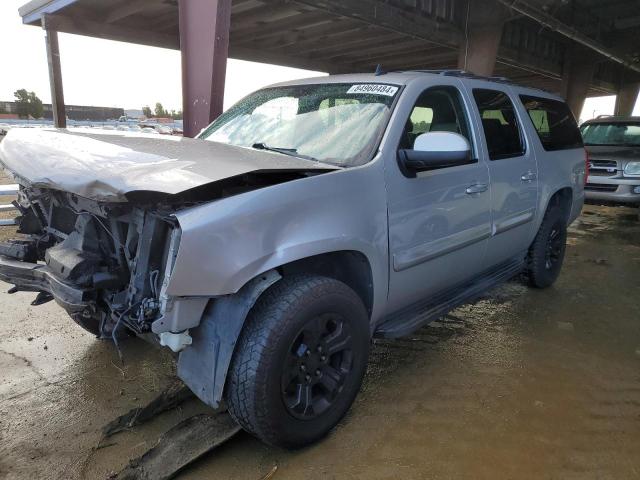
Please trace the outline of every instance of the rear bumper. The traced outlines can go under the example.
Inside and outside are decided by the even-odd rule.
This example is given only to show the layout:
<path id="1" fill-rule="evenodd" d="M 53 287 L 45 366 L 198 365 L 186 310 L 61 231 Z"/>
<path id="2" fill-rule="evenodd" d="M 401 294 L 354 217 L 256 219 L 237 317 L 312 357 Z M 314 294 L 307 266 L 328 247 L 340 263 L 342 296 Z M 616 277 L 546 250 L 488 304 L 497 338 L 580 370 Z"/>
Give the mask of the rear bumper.
<path id="1" fill-rule="evenodd" d="M 634 188 L 640 187 L 640 179 L 616 178 L 610 178 L 595 176 L 590 176 L 585 187 L 585 195 L 587 200 L 592 200 L 623 204 L 640 204 L 640 193 L 634 193 Z"/>
<path id="2" fill-rule="evenodd" d="M 62 282 L 56 278 L 46 265 L 20 261 L 0 255 L 0 280 L 13 284 L 21 291 L 46 292 L 52 295 L 55 300 L 71 314 L 79 313 L 86 309 L 94 300 L 92 291 L 80 289 Z"/>

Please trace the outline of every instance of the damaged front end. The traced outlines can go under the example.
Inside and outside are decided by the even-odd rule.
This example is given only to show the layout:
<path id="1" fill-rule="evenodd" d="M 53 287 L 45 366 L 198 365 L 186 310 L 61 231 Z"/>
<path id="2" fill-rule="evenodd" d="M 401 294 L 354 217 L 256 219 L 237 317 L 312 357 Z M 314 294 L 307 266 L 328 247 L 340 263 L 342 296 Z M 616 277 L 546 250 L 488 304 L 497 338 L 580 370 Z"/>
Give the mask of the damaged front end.
<path id="1" fill-rule="evenodd" d="M 99 337 L 112 337 L 117 329 L 124 326 L 139 335 L 149 334 L 155 321 L 163 322 L 163 315 L 170 306 L 170 299 L 163 294 L 180 239 L 180 229 L 170 210 L 164 211 L 161 206 L 145 207 L 127 203 L 102 203 L 58 190 L 28 187 L 20 189 L 15 205 L 20 212 L 17 222 L 21 238 L 0 243 L 0 279 L 15 286 L 9 292 L 24 291 L 39 292 L 33 304 L 40 304 L 53 299 L 67 311 L 74 321 Z"/>

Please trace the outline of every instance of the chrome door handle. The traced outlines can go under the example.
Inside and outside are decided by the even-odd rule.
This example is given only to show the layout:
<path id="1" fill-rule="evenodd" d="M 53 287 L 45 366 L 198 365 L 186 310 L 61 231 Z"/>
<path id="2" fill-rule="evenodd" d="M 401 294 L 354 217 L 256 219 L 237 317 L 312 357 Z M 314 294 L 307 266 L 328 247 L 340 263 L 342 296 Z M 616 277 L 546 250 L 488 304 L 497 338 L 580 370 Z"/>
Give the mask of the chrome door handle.
<path id="1" fill-rule="evenodd" d="M 531 182 L 537 179 L 537 174 L 533 172 L 529 171 L 522 175 L 521 178 L 522 182 Z"/>
<path id="2" fill-rule="evenodd" d="M 466 189 L 466 193 L 471 195 L 472 194 L 476 194 L 484 192 L 488 190 L 488 185 L 486 184 L 475 184 L 470 186 Z"/>

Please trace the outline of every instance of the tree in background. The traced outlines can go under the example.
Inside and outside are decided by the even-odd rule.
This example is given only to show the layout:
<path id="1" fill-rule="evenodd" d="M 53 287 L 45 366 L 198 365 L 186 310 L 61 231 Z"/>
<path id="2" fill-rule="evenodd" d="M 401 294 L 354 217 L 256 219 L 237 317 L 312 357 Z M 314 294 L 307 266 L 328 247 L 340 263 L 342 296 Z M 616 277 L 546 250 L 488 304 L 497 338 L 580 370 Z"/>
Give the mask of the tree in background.
<path id="1" fill-rule="evenodd" d="M 30 117 L 35 118 L 42 118 L 44 113 L 43 103 L 34 92 L 29 92 L 25 89 L 18 89 L 14 94 L 17 112 L 20 118 L 26 118 Z"/>
<path id="2" fill-rule="evenodd" d="M 157 102 L 155 106 L 155 116 L 158 117 L 167 117 L 168 115 L 167 111 L 164 108 L 160 102 Z"/>
<path id="3" fill-rule="evenodd" d="M 154 115 L 153 114 L 150 107 L 149 106 L 145 106 L 143 107 L 142 108 L 142 112 L 145 117 L 150 118 Z"/>
<path id="4" fill-rule="evenodd" d="M 171 110 L 169 113 L 169 117 L 175 120 L 179 120 L 182 119 L 183 115 L 181 110 L 175 111 L 177 110 Z"/>

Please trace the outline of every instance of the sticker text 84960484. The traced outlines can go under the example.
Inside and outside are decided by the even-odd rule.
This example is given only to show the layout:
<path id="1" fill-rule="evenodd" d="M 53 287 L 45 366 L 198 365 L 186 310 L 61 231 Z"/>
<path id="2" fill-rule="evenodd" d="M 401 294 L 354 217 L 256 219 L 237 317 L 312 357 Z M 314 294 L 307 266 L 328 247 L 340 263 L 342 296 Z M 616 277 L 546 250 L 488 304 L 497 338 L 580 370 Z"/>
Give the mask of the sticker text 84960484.
<path id="1" fill-rule="evenodd" d="M 369 94 L 391 96 L 391 97 L 395 95 L 399 89 L 398 87 L 389 85 L 379 84 L 360 84 L 354 85 L 347 91 L 347 94 Z"/>

